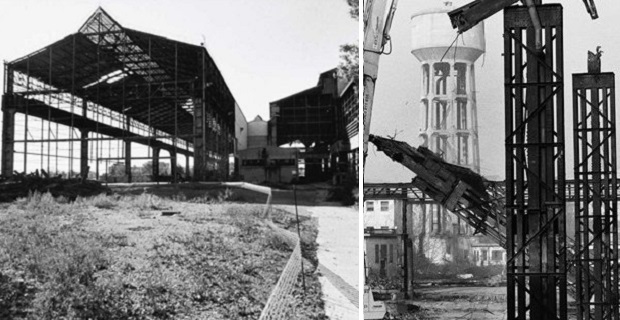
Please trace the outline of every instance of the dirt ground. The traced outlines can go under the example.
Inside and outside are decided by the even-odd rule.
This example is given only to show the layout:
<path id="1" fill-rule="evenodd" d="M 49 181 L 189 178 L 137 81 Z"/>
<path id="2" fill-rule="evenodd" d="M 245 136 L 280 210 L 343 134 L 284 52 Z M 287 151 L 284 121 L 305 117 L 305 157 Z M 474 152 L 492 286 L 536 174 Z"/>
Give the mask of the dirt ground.
<path id="1" fill-rule="evenodd" d="M 502 320 L 507 319 L 507 303 L 506 296 L 507 290 L 506 286 L 492 287 L 470 287 L 448 286 L 431 286 L 433 287 L 418 288 L 414 289 L 415 295 L 414 299 L 405 301 L 387 301 L 388 311 L 393 315 L 395 319 L 406 320 L 455 319 L 494 320 Z M 574 299 L 568 296 L 568 307 L 569 320 L 576 317 Z M 407 309 L 407 305 L 414 306 L 412 311 Z"/>
<path id="2" fill-rule="evenodd" d="M 299 214 L 318 218 L 318 234 L 317 241 L 320 278 L 325 304 L 325 312 L 330 319 L 337 320 L 359 320 L 359 310 L 358 306 L 359 298 L 359 255 L 358 212 L 355 208 L 338 206 L 337 204 L 329 204 L 325 203 L 318 206 L 298 206 Z M 278 205 L 277 207 L 294 213 L 294 206 L 286 205 Z"/>

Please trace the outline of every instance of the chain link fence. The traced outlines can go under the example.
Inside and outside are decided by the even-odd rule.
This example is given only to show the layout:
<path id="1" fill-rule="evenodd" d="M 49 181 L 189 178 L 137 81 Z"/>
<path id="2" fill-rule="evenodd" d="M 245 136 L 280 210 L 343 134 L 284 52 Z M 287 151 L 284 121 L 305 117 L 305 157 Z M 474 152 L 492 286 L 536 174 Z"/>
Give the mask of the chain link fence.
<path id="1" fill-rule="evenodd" d="M 270 216 L 272 196 L 271 188 L 243 182 L 226 182 L 222 183 L 201 183 L 209 185 L 218 185 L 255 191 L 267 195 L 268 197 L 263 210 L 263 216 L 272 230 L 283 238 L 289 247 L 294 247 L 293 251 L 288 261 L 268 299 L 266 304 L 261 313 L 259 320 L 289 319 L 294 316 L 294 309 L 295 299 L 293 294 L 301 269 L 302 257 L 300 240 L 297 234 L 280 228 L 271 222 Z"/>
<path id="2" fill-rule="evenodd" d="M 279 279 L 276 285 L 272 291 L 264 308 L 259 319 L 260 320 L 285 319 L 291 319 L 294 315 L 294 307 L 295 299 L 292 293 L 298 280 L 298 276 L 301 271 L 301 246 L 298 237 L 292 233 L 281 229 L 277 229 L 283 237 L 287 238 L 287 242 L 293 241 L 295 247 L 290 258 L 281 274 Z"/>

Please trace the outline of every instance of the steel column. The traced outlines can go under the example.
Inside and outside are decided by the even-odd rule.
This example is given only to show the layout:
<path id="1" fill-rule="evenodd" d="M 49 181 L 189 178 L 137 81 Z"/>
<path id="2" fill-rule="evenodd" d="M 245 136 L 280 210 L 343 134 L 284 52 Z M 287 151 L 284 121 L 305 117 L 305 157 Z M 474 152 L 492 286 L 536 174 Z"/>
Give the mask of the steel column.
<path id="1" fill-rule="evenodd" d="M 506 8 L 504 17 L 505 37 L 504 57 L 505 61 L 506 167 L 506 191 L 507 245 L 508 319 L 534 319 L 539 320 L 567 318 L 566 271 L 565 193 L 565 178 L 563 104 L 563 55 L 562 8 L 559 4 L 536 6 L 542 25 L 542 46 L 540 50 L 535 49 L 535 31 L 526 7 L 519 6 Z"/>
<path id="2" fill-rule="evenodd" d="M 575 198 L 575 259 L 577 279 L 577 319 L 619 320 L 618 271 L 617 180 L 615 124 L 615 86 L 613 73 L 587 73 L 585 74 L 573 74 L 573 105 Z"/>

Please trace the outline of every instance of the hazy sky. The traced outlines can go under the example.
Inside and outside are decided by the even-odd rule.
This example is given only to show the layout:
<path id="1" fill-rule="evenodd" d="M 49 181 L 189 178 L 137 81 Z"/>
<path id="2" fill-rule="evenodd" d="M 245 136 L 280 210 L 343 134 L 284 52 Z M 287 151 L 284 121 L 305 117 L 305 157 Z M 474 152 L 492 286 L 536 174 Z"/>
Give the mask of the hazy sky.
<path id="1" fill-rule="evenodd" d="M 216 62 L 234 96 L 249 121 L 258 114 L 268 119 L 268 102 L 282 98 L 315 85 L 321 72 L 336 67 L 340 61 L 339 45 L 356 42 L 358 38 L 358 23 L 348 15 L 348 7 L 345 0 L 147 0 L 134 1 L 122 0 L 20 0 L 0 0 L 0 59 L 10 61 L 23 56 L 76 32 L 97 7 L 101 6 L 123 26 L 198 45 L 204 40 L 207 49 Z"/>
<path id="2" fill-rule="evenodd" d="M 386 56 L 382 56 L 380 61 L 371 128 L 372 133 L 385 136 L 398 132 L 397 139 L 406 141 L 415 146 L 419 146 L 418 133 L 424 116 L 419 105 L 420 91 L 420 63 L 410 52 L 412 35 L 410 31 L 410 18 L 415 8 L 426 0 L 399 1 L 392 29 L 393 54 Z M 620 62 L 620 43 L 617 32 L 617 18 L 620 13 L 620 1 L 596 1 L 600 19 L 592 21 L 587 13 L 581 0 L 560 1 L 564 7 L 564 79 L 566 122 L 565 132 L 567 140 L 565 145 L 567 165 L 566 170 L 570 179 L 573 175 L 571 74 L 586 72 L 587 50 L 594 51 L 597 45 L 601 45 L 604 52 L 602 59 L 602 72 L 616 72 Z M 504 91 L 503 46 L 503 13 L 499 12 L 485 22 L 486 54 L 480 57 L 476 64 L 476 82 L 478 109 L 480 156 L 482 174 L 493 179 L 504 179 L 505 164 L 504 159 Z M 409 182 L 414 175 L 398 163 L 393 162 L 382 153 L 370 146 L 365 173 L 365 182 Z"/>

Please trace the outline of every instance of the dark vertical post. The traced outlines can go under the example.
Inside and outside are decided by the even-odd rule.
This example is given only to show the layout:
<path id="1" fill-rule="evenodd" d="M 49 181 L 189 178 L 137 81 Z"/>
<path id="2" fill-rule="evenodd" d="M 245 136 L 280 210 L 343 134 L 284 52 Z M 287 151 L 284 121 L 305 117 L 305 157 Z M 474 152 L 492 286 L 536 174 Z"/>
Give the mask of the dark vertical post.
<path id="1" fill-rule="evenodd" d="M 178 149 L 177 145 L 178 141 L 178 45 L 179 44 L 175 43 L 175 66 L 174 89 L 174 135 L 173 144 L 174 154 L 173 158 L 174 160 L 174 164 L 171 169 L 172 175 L 173 173 L 172 180 L 173 183 L 177 183 L 176 164 L 176 157 Z"/>
<path id="2" fill-rule="evenodd" d="M 89 161 L 88 156 L 88 137 L 89 131 L 86 129 L 81 129 L 80 132 L 81 132 L 80 149 L 80 175 L 83 179 L 87 179 L 89 169 L 88 162 Z M 70 142 L 73 143 L 73 141 Z"/>
<path id="3" fill-rule="evenodd" d="M 177 153 L 175 148 L 174 148 L 169 151 L 170 155 L 170 163 L 171 167 L 172 183 L 177 183 L 177 178 L 176 180 L 177 172 Z"/>
<path id="4" fill-rule="evenodd" d="M 131 158 L 131 141 L 126 139 L 125 141 L 124 139 L 125 155 L 125 173 L 127 177 L 127 182 L 132 182 L 132 178 L 131 165 L 132 167 Z"/>
<path id="5" fill-rule="evenodd" d="M 402 232 L 403 254 L 403 288 L 405 292 L 405 299 L 409 299 L 411 287 L 409 283 L 409 254 L 408 256 L 409 248 L 409 242 L 407 224 L 407 188 L 403 187 L 402 190 L 402 194 L 403 198 L 402 203 Z"/>
<path id="6" fill-rule="evenodd" d="M 558 5 L 536 5 L 542 25 L 542 49 L 536 49 L 535 40 L 536 34 L 526 7 L 519 6 L 506 8 L 504 20 L 505 34 L 505 58 L 506 173 L 507 255 L 508 319 L 563 320 L 567 318 L 566 275 L 565 190 L 563 101 L 563 56 L 562 7 Z"/>
<path id="7" fill-rule="evenodd" d="M 617 187 L 615 108 L 615 77 L 613 73 L 599 73 L 589 69 L 589 73 L 573 74 L 573 106 L 575 198 L 575 254 L 577 290 L 576 295 L 578 319 L 619 320 L 618 272 Z"/>
<path id="8" fill-rule="evenodd" d="M 152 162 L 152 172 L 153 178 L 155 181 L 159 181 L 159 162 L 160 148 L 158 147 L 153 147 Z"/>
<path id="9" fill-rule="evenodd" d="M 206 124 L 205 120 L 206 116 L 205 114 L 206 94 L 205 96 L 206 84 L 205 50 L 204 47 L 201 51 L 202 77 L 200 82 L 200 91 L 201 97 L 193 100 L 194 108 L 193 122 L 194 144 L 193 143 L 194 151 L 194 181 L 205 181 L 206 161 L 206 154 L 205 150 L 206 146 L 205 141 Z"/>
<path id="10" fill-rule="evenodd" d="M 185 175 L 187 180 L 191 179 L 190 178 L 190 163 L 189 158 L 190 158 L 189 154 L 186 154 L 185 157 Z"/>
<path id="11" fill-rule="evenodd" d="M 3 123 L 2 128 L 2 164 L 1 173 L 5 176 L 11 176 L 13 173 L 14 148 L 15 118 L 15 108 L 13 100 L 13 72 L 10 67 L 5 64 L 4 67 L 4 75 L 5 83 L 4 94 L 2 100 Z"/>

